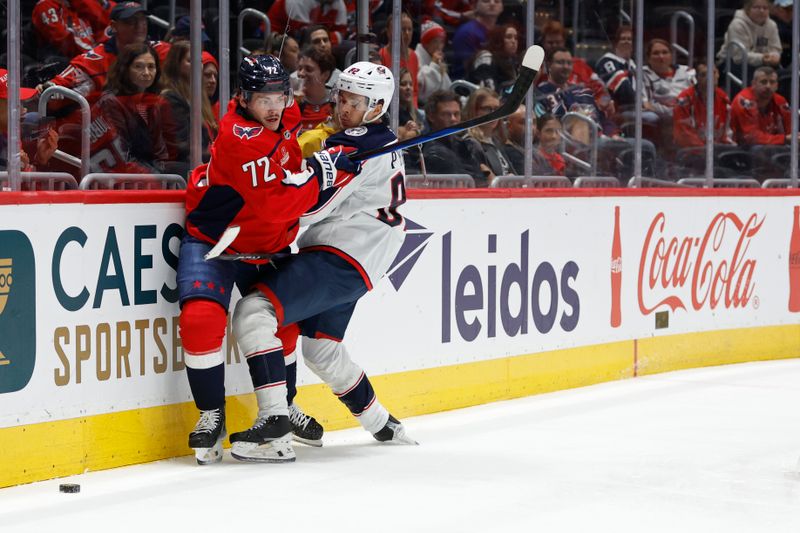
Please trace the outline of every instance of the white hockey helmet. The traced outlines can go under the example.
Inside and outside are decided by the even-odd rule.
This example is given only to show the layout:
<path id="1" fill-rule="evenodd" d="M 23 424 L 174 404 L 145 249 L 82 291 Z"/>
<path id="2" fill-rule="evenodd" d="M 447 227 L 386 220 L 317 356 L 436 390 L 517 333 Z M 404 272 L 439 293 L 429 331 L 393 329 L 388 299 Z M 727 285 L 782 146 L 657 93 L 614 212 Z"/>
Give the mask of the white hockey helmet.
<path id="1" fill-rule="evenodd" d="M 395 82 L 391 70 L 385 66 L 365 61 L 361 61 L 353 64 L 344 70 L 340 75 L 336 84 L 337 91 L 345 91 L 355 94 L 365 96 L 368 100 L 368 107 L 365 116 L 375 109 L 380 103 L 384 104 L 380 114 L 368 121 L 364 119 L 364 123 L 375 122 L 386 113 L 391 102 L 395 88 Z"/>

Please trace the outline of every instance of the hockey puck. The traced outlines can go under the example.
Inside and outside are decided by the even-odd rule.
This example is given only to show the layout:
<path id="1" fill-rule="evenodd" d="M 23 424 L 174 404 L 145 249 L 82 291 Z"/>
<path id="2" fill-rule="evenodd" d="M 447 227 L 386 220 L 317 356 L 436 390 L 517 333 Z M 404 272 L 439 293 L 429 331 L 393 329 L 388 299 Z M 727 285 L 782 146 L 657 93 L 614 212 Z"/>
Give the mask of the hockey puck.
<path id="1" fill-rule="evenodd" d="M 59 491 L 63 493 L 80 493 L 80 485 L 78 484 L 65 483 L 59 485 Z"/>

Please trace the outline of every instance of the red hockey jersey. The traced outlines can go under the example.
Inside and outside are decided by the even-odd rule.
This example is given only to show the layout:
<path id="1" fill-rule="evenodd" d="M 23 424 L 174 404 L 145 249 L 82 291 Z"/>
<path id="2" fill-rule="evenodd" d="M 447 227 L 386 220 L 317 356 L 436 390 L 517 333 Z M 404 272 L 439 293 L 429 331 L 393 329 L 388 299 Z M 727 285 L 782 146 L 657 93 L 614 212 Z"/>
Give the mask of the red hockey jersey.
<path id="1" fill-rule="evenodd" d="M 285 110 L 280 129 L 274 132 L 243 116 L 237 109 L 235 101 L 231 101 L 226 114 L 221 121 L 218 136 L 211 147 L 211 161 L 198 167 L 191 173 L 186 197 L 187 231 L 197 238 L 214 244 L 229 225 L 241 226 L 240 235 L 228 249 L 235 253 L 270 253 L 279 251 L 292 243 L 298 230 L 298 218 L 317 201 L 319 184 L 311 173 L 290 174 L 300 170 L 302 159 L 297 137 L 300 121 L 298 106 L 294 103 Z"/>

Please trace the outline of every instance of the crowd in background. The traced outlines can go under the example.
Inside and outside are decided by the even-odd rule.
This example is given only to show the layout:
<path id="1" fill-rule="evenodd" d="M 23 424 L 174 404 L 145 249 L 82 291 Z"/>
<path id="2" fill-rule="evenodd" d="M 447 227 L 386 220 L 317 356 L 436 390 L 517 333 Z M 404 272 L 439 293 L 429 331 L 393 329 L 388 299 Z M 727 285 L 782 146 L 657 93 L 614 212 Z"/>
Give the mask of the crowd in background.
<path id="1" fill-rule="evenodd" d="M 189 170 L 191 71 L 188 15 L 180 16 L 166 34 L 158 35 L 148 23 L 149 11 L 138 3 L 103 0 L 39 0 L 30 9 L 30 30 L 36 43 L 36 57 L 23 57 L 23 102 L 32 111 L 40 94 L 53 84 L 71 88 L 86 98 L 91 108 L 91 172 L 176 173 L 185 176 Z M 684 57 L 675 57 L 671 43 L 657 36 L 646 40 L 643 77 L 644 174 L 669 180 L 701 173 L 704 162 L 707 76 L 727 76 L 726 59 L 730 56 L 731 73 L 743 78 L 745 62 L 748 76 L 730 95 L 719 86 L 715 92 L 713 139 L 719 155 L 715 172 L 718 177 L 783 177 L 791 127 L 787 88 L 793 0 L 743 0 L 729 19 L 716 58 L 718 67 L 710 74 L 701 56 L 689 67 Z M 399 138 L 403 140 L 495 111 L 518 78 L 526 31 L 517 4 L 499 0 L 426 0 L 405 3 L 400 23 Z M 593 58 L 574 54 L 573 32 L 554 17 L 537 15 L 536 41 L 546 50 L 546 61 L 535 83 L 533 175 L 587 175 L 583 161 L 595 141 L 600 155 L 595 172 L 627 179 L 632 175 L 634 122 L 637 85 L 633 27 L 620 23 L 613 30 L 605 53 Z M 256 7 L 267 14 L 275 32 L 264 35 L 264 27 L 247 28 L 258 39 L 256 52 L 277 55 L 290 73 L 295 97 L 302 114 L 301 144 L 306 154 L 320 147 L 321 139 L 336 128 L 331 91 L 355 43 L 355 0 L 264 0 Z M 523 106 L 509 117 L 405 151 L 407 173 L 469 174 L 479 188 L 489 186 L 497 176 L 524 174 L 525 110 Z M 75 167 L 52 156 L 56 149 L 80 155 L 80 114 L 72 101 L 54 98 L 48 105 L 48 118 L 33 112 L 23 113 L 23 170 L 76 171 Z M 203 28 L 202 159 L 206 160 L 218 127 L 219 103 L 217 44 Z M 372 0 L 370 60 L 392 66 L 391 2 Z M 6 76 L 0 76 L 0 129 L 6 131 Z M 209 31 L 214 25 L 213 12 L 205 11 Z M 737 40 L 747 53 L 727 45 Z M 1 137 L 0 146 L 6 153 L 6 137 Z M 659 34 L 648 26 L 645 35 Z"/>

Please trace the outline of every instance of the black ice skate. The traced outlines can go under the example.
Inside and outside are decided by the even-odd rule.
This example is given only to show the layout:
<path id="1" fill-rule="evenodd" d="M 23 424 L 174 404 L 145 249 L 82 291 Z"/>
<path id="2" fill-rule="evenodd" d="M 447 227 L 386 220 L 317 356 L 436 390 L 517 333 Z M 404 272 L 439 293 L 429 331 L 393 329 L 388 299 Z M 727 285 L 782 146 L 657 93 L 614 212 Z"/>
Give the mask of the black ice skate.
<path id="1" fill-rule="evenodd" d="M 200 417 L 195 427 L 189 436 L 189 447 L 194 448 L 197 463 L 201 465 L 216 463 L 222 461 L 222 442 L 226 435 L 225 422 L 225 413 L 223 408 L 203 411 L 200 412 Z"/>
<path id="2" fill-rule="evenodd" d="M 387 442 L 401 444 L 405 444 L 418 445 L 419 443 L 406 435 L 405 429 L 401 422 L 390 414 L 389 419 L 384 427 L 373 435 L 375 439 L 381 442 Z"/>
<path id="3" fill-rule="evenodd" d="M 312 417 L 307 415 L 294 403 L 289 406 L 289 418 L 292 428 L 293 436 L 293 440 L 310 446 L 321 447 L 324 428 Z"/>
<path id="4" fill-rule="evenodd" d="M 252 427 L 244 431 L 231 434 L 230 441 L 232 445 L 231 456 L 238 460 L 252 462 L 278 463 L 295 461 L 296 456 L 291 444 L 292 432 L 292 427 L 288 416 L 270 416 L 265 418 L 257 418 Z"/>

